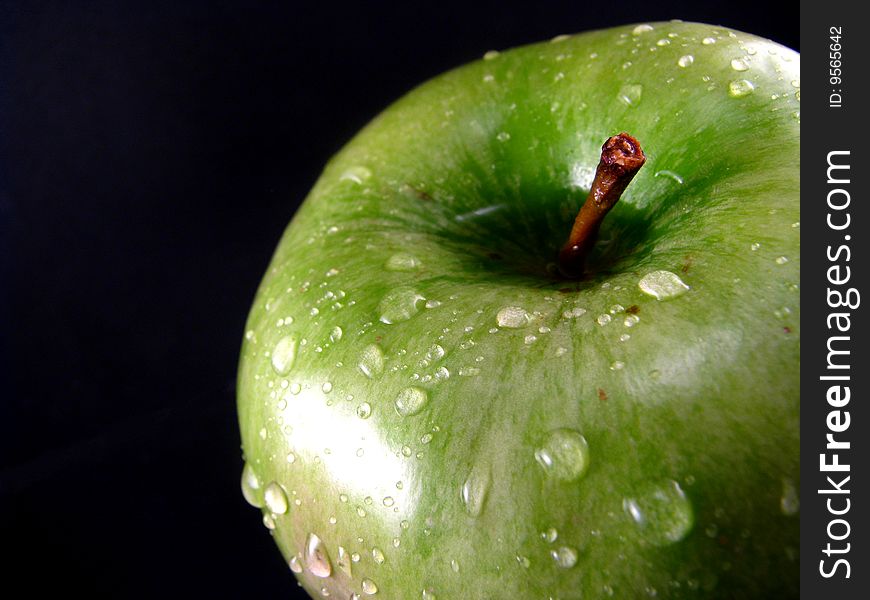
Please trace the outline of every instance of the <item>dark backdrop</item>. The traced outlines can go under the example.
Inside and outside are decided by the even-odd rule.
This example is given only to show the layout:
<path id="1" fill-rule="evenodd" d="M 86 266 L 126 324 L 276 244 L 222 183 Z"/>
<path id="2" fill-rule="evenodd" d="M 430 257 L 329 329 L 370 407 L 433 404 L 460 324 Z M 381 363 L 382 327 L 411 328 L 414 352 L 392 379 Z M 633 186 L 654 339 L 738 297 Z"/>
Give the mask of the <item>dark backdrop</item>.
<path id="1" fill-rule="evenodd" d="M 48 591 L 86 593 L 90 598 L 246 597 L 265 592 L 292 598 L 297 588 L 255 511 L 243 502 L 238 485 L 241 461 L 234 409 L 234 375 L 245 315 L 275 243 L 327 159 L 358 129 L 386 105 L 419 82 L 485 53 L 570 32 L 630 22 L 677 18 L 707 21 L 757 33 L 799 49 L 798 6 L 773 7 L 755 1 L 683 2 L 484 2 L 381 3 L 360 1 L 347 3 L 157 2 L 132 3 L 30 2 L 0 4 L 0 383 L 0 544 L 4 590 L 19 578 L 32 598 Z"/>

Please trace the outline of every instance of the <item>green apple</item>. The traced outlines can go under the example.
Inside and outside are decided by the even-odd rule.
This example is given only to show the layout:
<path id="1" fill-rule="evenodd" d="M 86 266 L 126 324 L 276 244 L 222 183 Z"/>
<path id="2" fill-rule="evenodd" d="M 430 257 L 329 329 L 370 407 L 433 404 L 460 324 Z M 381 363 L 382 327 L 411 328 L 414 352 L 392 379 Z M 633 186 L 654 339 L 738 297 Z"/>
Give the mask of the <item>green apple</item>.
<path id="1" fill-rule="evenodd" d="M 799 54 L 759 37 L 705 24 L 665 22 L 594 31 L 486 56 L 416 88 L 376 118 L 332 159 L 284 234 L 256 296 L 245 334 L 238 377 L 238 406 L 245 461 L 242 486 L 301 584 L 313 597 L 409 599 L 771 598 L 797 596 L 799 525 Z M 580 279 L 565 279 L 555 262 L 593 177 L 603 141 L 622 130 L 638 138 L 647 161 L 603 223 Z"/>

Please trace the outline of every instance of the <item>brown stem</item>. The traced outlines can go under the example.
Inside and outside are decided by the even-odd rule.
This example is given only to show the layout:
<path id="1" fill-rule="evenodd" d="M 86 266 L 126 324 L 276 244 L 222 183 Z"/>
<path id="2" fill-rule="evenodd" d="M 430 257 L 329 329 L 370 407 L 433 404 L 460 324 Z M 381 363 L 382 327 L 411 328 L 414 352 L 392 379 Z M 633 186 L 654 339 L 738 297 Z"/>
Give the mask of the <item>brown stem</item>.
<path id="1" fill-rule="evenodd" d="M 606 215 L 619 199 L 630 182 L 645 162 L 645 156 L 638 141 L 628 133 L 621 133 L 608 139 L 602 147 L 601 157 L 588 195 L 575 220 L 569 237 L 559 254 L 559 268 L 564 276 L 574 278 L 582 276 L 586 259 L 596 240 L 600 226 Z"/>

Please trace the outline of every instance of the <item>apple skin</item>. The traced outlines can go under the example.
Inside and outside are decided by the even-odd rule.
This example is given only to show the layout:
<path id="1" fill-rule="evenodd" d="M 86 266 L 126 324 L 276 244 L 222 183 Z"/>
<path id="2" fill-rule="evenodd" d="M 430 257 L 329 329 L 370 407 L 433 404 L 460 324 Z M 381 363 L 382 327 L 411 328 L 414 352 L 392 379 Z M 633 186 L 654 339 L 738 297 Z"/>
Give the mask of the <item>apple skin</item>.
<path id="1" fill-rule="evenodd" d="M 798 595 L 799 383 L 799 53 L 760 38 L 710 25 L 668 22 L 595 31 L 507 51 L 449 72 L 411 91 L 364 128 L 328 165 L 281 239 L 249 314 L 238 377 L 238 408 L 246 467 L 242 485 L 300 582 L 313 597 L 393 599 L 779 598 Z M 560 280 L 553 263 L 591 181 L 603 140 L 623 130 L 640 139 L 648 161 L 606 220 L 583 281 Z M 689 287 L 665 300 L 644 292 L 638 282 L 658 270 L 668 272 Z"/>

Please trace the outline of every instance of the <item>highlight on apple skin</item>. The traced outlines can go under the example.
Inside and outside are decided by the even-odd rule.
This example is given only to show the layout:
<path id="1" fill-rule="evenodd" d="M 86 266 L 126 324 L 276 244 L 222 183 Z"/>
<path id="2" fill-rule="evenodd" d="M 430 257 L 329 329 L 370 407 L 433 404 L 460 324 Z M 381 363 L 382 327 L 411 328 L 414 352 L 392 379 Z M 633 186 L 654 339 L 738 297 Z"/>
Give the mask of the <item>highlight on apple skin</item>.
<path id="1" fill-rule="evenodd" d="M 241 485 L 301 585 L 315 598 L 375 599 L 786 598 L 798 596 L 799 486 L 800 228 L 799 224 L 800 54 L 770 41 L 712 25 L 666 21 L 593 31 L 487 55 L 419 86 L 376 117 L 331 160 L 279 242 L 248 316 L 238 375 L 238 407 L 245 465 Z M 593 182 L 604 140 L 625 131 L 642 143 L 646 162 L 599 225 L 580 272 L 568 279 L 559 269 L 558 256 Z"/>

